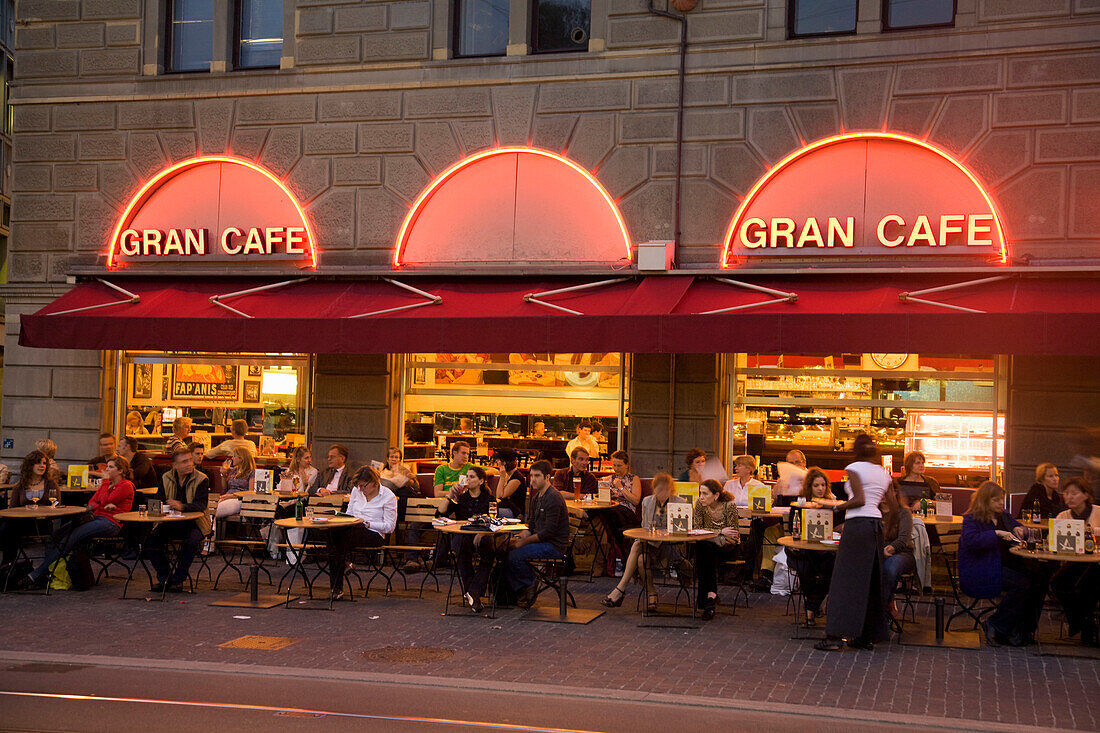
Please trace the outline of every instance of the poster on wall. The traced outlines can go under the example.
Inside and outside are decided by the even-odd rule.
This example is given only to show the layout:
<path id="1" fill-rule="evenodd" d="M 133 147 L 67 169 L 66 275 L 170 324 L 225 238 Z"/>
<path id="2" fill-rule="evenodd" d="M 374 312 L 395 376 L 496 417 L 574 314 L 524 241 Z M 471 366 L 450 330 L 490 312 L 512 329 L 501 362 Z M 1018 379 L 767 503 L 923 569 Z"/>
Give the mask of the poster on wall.
<path id="1" fill-rule="evenodd" d="M 260 403 L 261 381 L 255 381 L 245 380 L 243 383 L 243 402 L 248 403 Z"/>
<path id="2" fill-rule="evenodd" d="M 247 368 L 247 377 L 262 377 L 262 365 L 249 365 Z"/>
<path id="3" fill-rule="evenodd" d="M 132 391 L 131 395 L 133 399 L 151 399 L 152 395 L 153 369 L 153 364 L 142 364 L 138 363 L 133 365 L 133 378 Z"/>
<path id="4" fill-rule="evenodd" d="M 172 398 L 187 400 L 219 400 L 236 401 L 238 397 L 237 366 L 229 365 L 178 364 L 173 367 L 174 376 L 172 387 Z"/>

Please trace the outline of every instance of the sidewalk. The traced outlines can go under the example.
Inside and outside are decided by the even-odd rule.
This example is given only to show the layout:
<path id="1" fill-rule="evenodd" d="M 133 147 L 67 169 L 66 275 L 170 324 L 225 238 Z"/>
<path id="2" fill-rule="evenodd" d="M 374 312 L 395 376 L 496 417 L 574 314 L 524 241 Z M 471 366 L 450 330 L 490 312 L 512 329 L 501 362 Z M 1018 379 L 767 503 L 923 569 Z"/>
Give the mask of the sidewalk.
<path id="1" fill-rule="evenodd" d="M 110 579 L 87 593 L 61 592 L 47 597 L 17 594 L 0 595 L 0 612 L 8 621 L 0 647 L 6 659 L 19 652 L 242 665 L 368 675 L 402 675 L 506 685 L 510 689 L 561 687 L 588 690 L 597 695 L 634 694 L 673 695 L 758 706 L 811 706 L 831 714 L 847 710 L 917 718 L 966 719 L 983 728 L 982 723 L 1087 730 L 1100 729 L 1100 713 L 1093 706 L 1100 683 L 1100 663 L 1090 659 L 1038 656 L 1035 649 L 985 648 L 973 651 L 879 645 L 874 652 L 823 653 L 812 649 L 812 641 L 794 641 L 785 599 L 753 593 L 752 606 L 731 617 L 727 611 L 698 630 L 639 628 L 633 598 L 586 626 L 521 621 L 518 609 L 502 610 L 498 618 L 442 617 L 443 594 L 428 592 L 418 601 L 414 593 L 338 603 L 335 612 L 292 609 L 255 610 L 212 607 L 207 604 L 239 590 L 235 584 L 213 593 L 205 580 L 196 595 L 168 596 L 168 601 L 120 600 L 122 581 Z M 440 649 L 447 658 L 424 663 L 374 662 L 363 653 L 385 647 Z M 244 635 L 287 637 L 300 640 L 274 652 L 218 646 Z M 593 583 L 570 583 L 580 607 L 595 608 L 612 583 L 606 578 Z M 921 615 L 921 626 L 929 629 L 931 620 Z"/>

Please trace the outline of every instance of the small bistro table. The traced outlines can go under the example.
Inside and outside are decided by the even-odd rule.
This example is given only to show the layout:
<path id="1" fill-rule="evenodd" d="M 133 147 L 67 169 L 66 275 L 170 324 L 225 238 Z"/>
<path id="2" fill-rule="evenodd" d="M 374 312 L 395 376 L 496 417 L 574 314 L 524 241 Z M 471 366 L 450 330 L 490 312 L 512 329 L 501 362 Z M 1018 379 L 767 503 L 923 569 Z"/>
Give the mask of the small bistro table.
<path id="1" fill-rule="evenodd" d="M 783 536 L 778 539 L 778 545 L 793 551 L 802 551 L 816 553 L 837 553 L 839 541 L 820 542 L 797 539 L 792 536 Z M 816 639 L 820 637 L 800 636 L 797 629 L 803 628 L 804 623 L 801 619 L 799 605 L 796 598 L 794 613 L 796 633 L 791 638 L 795 640 Z M 810 567 L 820 578 L 825 573 L 816 559 L 824 556 L 819 554 L 811 557 Z M 802 607 L 805 608 L 805 599 L 800 582 L 797 594 L 802 597 Z M 789 575 L 791 574 L 790 563 L 787 563 Z"/>
<path id="2" fill-rule="evenodd" d="M 306 584 L 310 599 L 312 601 L 312 582 L 304 568 L 304 560 L 308 547 L 308 535 L 311 530 L 327 531 L 345 529 L 364 523 L 363 519 L 351 516 L 336 516 L 319 518 L 304 518 L 300 520 L 293 517 L 278 519 L 274 520 L 274 525 L 286 529 L 299 529 L 303 530 L 300 547 L 295 551 L 295 560 L 290 571 L 283 578 L 289 577 L 288 588 L 284 606 L 289 607 L 293 583 L 295 575 L 301 575 Z M 332 610 L 337 590 L 330 579 L 330 588 L 328 609 Z M 328 564 L 332 565 L 330 556 Z"/>
<path id="3" fill-rule="evenodd" d="M 74 516 L 86 511 L 86 507 L 64 506 L 52 506 L 47 504 L 42 506 L 32 505 L 7 508 L 0 511 L 0 518 L 25 521 L 30 520 L 37 524 L 37 520 L 51 520 Z M 68 536 L 68 531 L 62 537 L 54 537 L 53 532 L 49 530 L 46 534 L 55 548 L 59 550 Z M 53 570 L 49 568 L 46 590 L 46 595 L 49 595 L 50 587 L 53 577 Z M 7 592 L 11 575 L 9 571 L 5 578 L 3 591 Z M 18 551 L 26 555 L 21 546 Z M 24 540 L 26 535 L 21 535 L 19 539 Z"/>
<path id="4" fill-rule="evenodd" d="M 497 537 L 508 537 L 512 534 L 529 529 L 525 523 L 505 524 L 496 532 L 486 532 L 482 530 L 467 530 L 463 527 L 469 520 L 459 520 L 433 527 L 445 535 L 470 535 L 475 537 L 480 534 L 489 535 L 492 542 L 497 542 Z M 459 581 L 460 591 L 463 595 L 467 591 L 463 586 L 458 571 L 457 557 L 448 541 L 445 548 L 451 557 L 451 578 L 445 598 L 444 616 L 463 615 L 468 614 L 449 614 L 449 608 L 450 599 L 456 577 Z M 494 618 L 497 606 L 495 591 L 490 606 L 490 612 L 487 618 Z M 499 564 L 496 553 L 493 553 L 493 567 L 490 572 L 490 577 Z M 490 580 L 489 588 L 496 588 Z"/>
<path id="5" fill-rule="evenodd" d="M 597 563 L 601 558 L 606 565 L 607 560 L 607 552 L 604 548 L 609 546 L 609 538 L 607 532 L 607 523 L 602 519 L 598 522 L 594 521 L 594 514 L 612 509 L 617 506 L 617 502 L 603 502 L 596 500 L 593 496 L 592 500 L 587 500 L 566 499 L 565 503 L 568 509 L 576 511 L 583 511 L 585 515 L 585 520 L 591 529 L 592 535 L 596 544 L 589 575 L 589 582 L 594 580 Z"/>
<path id="6" fill-rule="evenodd" d="M 205 512 L 168 513 L 155 515 L 134 511 L 115 514 L 113 518 L 124 526 L 128 524 L 139 527 L 144 530 L 139 541 L 136 560 L 130 565 L 122 599 L 126 598 L 129 584 L 139 563 L 146 573 L 151 583 L 152 577 L 144 557 L 146 546 L 153 530 L 160 524 L 198 520 Z M 174 541 L 165 542 L 165 552 L 171 545 L 174 551 L 170 564 L 170 575 L 174 572 L 179 560 L 179 553 Z M 165 598 L 168 583 L 165 583 L 161 591 L 161 601 Z"/>
<path id="7" fill-rule="evenodd" d="M 673 534 L 661 531 L 654 532 L 644 528 L 633 528 L 624 530 L 624 537 L 643 542 L 640 560 L 644 573 L 651 572 L 648 562 L 648 556 L 651 543 L 658 544 L 682 543 L 687 547 L 693 547 L 696 542 L 713 539 L 718 536 L 718 532 L 712 531 L 694 531 L 690 534 Z M 694 619 L 697 611 L 695 599 L 695 590 L 696 578 L 693 572 L 691 588 L 685 588 L 682 582 L 674 600 L 672 617 L 678 617 L 678 602 L 681 594 L 688 593 L 688 602 L 691 608 L 691 618 Z M 650 615 L 647 602 L 642 607 L 643 626 L 647 625 L 645 621 Z M 643 582 L 642 593 L 646 593 L 646 588 Z"/>

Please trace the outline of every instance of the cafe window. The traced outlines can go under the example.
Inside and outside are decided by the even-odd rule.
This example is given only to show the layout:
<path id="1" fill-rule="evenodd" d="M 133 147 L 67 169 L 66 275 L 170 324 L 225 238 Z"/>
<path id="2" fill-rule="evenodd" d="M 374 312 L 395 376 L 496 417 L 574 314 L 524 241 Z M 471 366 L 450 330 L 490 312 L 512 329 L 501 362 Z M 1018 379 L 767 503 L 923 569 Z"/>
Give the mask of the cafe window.
<path id="1" fill-rule="evenodd" d="M 210 71 L 213 53 L 214 0 L 169 0 L 167 8 L 166 23 L 166 65 L 169 72 L 180 72 Z"/>
<path id="2" fill-rule="evenodd" d="M 795 448 L 806 453 L 809 465 L 841 470 L 850 460 L 853 441 L 861 432 L 873 436 L 885 461 L 896 471 L 901 470 L 904 453 L 916 450 L 926 454 L 929 474 L 945 485 L 974 485 L 1001 472 L 1004 464 L 1004 361 L 994 356 L 934 356 L 911 354 L 848 354 L 814 355 L 736 354 L 731 358 L 728 457 L 743 454 L 757 456 L 764 465 L 784 461 L 787 452 Z"/>
<path id="3" fill-rule="evenodd" d="M 591 0 L 534 0 L 532 15 L 532 48 L 535 53 L 548 53 L 578 51 L 587 51 L 590 32 L 591 8 Z"/>
<path id="4" fill-rule="evenodd" d="M 308 427 L 308 387 L 311 382 L 310 361 L 307 355 L 281 354 L 241 354 L 124 352 L 118 362 L 118 433 L 136 436 L 143 450 L 163 450 L 172 433 L 173 420 L 178 417 L 188 417 L 192 420 L 191 439 L 211 447 L 230 437 L 229 429 L 233 420 L 245 420 L 249 426 L 248 438 L 256 444 L 261 455 L 288 454 L 296 446 L 305 444 Z"/>
<path id="5" fill-rule="evenodd" d="M 788 28 L 790 37 L 797 37 L 855 33 L 859 0 L 789 0 L 788 11 Z"/>
<path id="6" fill-rule="evenodd" d="M 428 460 L 445 456 L 450 445 L 460 439 L 471 446 L 474 459 L 485 463 L 498 448 L 513 448 L 524 462 L 548 458 L 556 467 L 567 464 L 566 447 L 582 423 L 589 423 L 603 459 L 625 444 L 629 356 L 618 353 L 455 353 L 407 354 L 403 371 L 402 410 L 404 415 L 403 442 L 406 460 Z"/>
<path id="7" fill-rule="evenodd" d="M 956 0 L 883 0 L 883 27 L 887 30 L 898 30 L 931 27 L 953 26 L 956 9 Z"/>
<path id="8" fill-rule="evenodd" d="M 240 69 L 279 68 L 282 54 L 283 28 L 283 0 L 239 0 L 236 4 L 236 60 L 235 67 Z"/>
<path id="9" fill-rule="evenodd" d="M 502 56 L 506 53 L 509 34 L 509 0 L 456 0 L 455 11 L 454 46 L 456 57 L 475 57 Z"/>

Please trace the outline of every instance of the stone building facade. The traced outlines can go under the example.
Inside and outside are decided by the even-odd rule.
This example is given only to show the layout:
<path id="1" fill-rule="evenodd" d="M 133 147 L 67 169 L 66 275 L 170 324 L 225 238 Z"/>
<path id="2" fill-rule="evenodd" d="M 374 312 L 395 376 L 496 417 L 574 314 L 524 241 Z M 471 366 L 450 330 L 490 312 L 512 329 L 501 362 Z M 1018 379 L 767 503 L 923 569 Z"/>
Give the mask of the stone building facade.
<path id="1" fill-rule="evenodd" d="M 74 459 L 86 453 L 95 432 L 109 424 L 110 353 L 20 349 L 16 315 L 35 310 L 71 286 L 72 276 L 94 274 L 121 208 L 144 180 L 166 165 L 200 153 L 228 153 L 257 161 L 282 177 L 307 209 L 322 249 L 319 273 L 366 274 L 387 270 L 398 227 L 413 200 L 435 175 L 462 157 L 498 144 L 529 144 L 561 152 L 591 170 L 619 203 L 634 242 L 673 239 L 680 24 L 649 12 L 645 0 L 593 0 L 587 53 L 531 54 L 528 2 L 513 0 L 506 57 L 454 58 L 452 8 L 449 0 L 286 0 L 280 69 L 240 71 L 232 67 L 231 1 L 216 0 L 212 70 L 204 73 L 165 73 L 162 0 L 19 0 L 17 10 L 12 235 L 5 299 L 9 316 L 2 424 L 16 445 L 0 454 L 8 460 L 26 451 L 27 441 L 48 431 Z M 686 15 L 688 43 L 683 157 L 682 234 L 675 255 L 677 268 L 715 269 L 725 228 L 740 198 L 769 167 L 806 143 L 844 131 L 891 130 L 925 138 L 963 161 L 980 177 L 1001 211 L 1018 263 L 1100 267 L 1100 3 L 1095 0 L 959 0 L 951 27 L 884 31 L 882 0 L 860 0 L 854 34 L 791 39 L 788 0 L 703 0 Z M 1058 427 L 1098 414 L 1097 358 L 1078 359 L 1068 386 L 1034 379 L 1043 369 L 1023 358 L 1018 365 L 1009 440 L 1011 465 L 1020 471 L 1059 446 Z M 366 409 L 325 394 L 323 374 L 351 376 L 376 390 L 392 390 L 382 359 L 370 368 L 335 361 L 318 375 L 315 435 L 326 440 L 369 418 L 364 448 L 382 444 L 389 421 L 384 394 Z M 691 395 L 675 410 L 673 450 L 717 443 L 720 394 L 701 395 L 692 383 L 710 384 L 718 368 L 716 357 L 684 359 L 678 375 Z M 636 407 L 635 427 L 669 425 L 666 356 L 636 360 L 636 389 L 667 395 Z M 673 458 L 662 448 L 649 451 L 647 469 L 666 467 Z"/>

